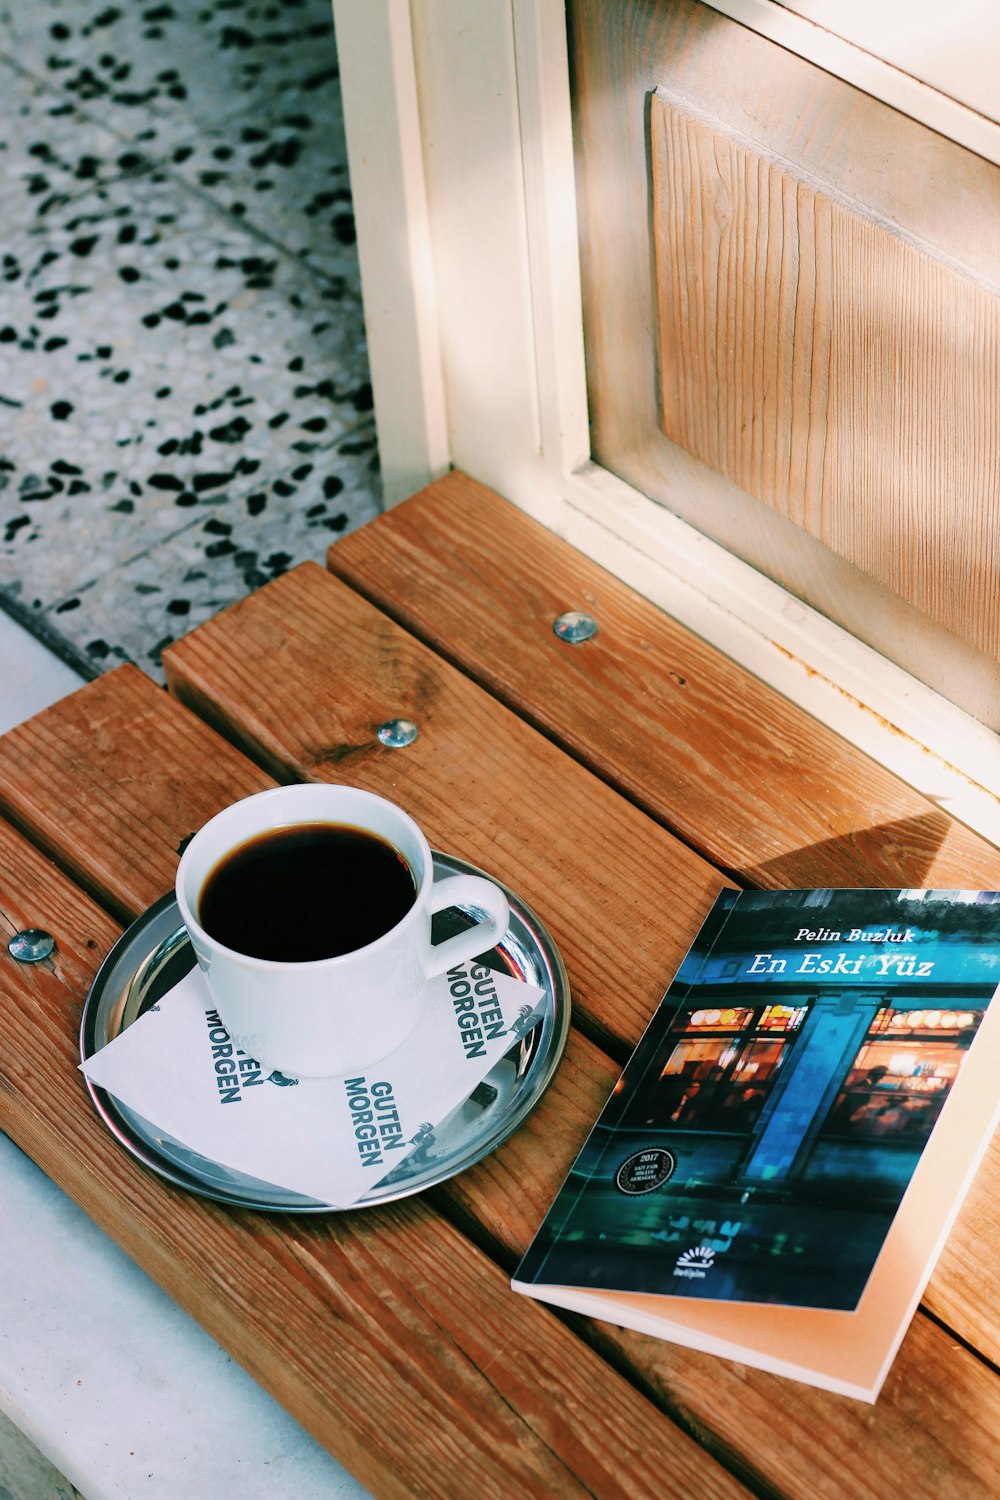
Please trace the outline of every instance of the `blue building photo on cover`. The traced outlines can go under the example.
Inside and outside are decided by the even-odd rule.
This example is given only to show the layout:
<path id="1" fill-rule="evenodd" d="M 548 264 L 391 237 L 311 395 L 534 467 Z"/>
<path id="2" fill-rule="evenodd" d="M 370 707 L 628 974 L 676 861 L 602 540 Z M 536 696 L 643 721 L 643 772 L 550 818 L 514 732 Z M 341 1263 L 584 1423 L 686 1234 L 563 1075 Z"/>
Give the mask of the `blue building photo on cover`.
<path id="1" fill-rule="evenodd" d="M 1000 980 L 1000 892 L 818 890 L 721 893 L 517 1272 L 521 1281 L 850 1311 L 856 1306 L 906 1188 Z"/>

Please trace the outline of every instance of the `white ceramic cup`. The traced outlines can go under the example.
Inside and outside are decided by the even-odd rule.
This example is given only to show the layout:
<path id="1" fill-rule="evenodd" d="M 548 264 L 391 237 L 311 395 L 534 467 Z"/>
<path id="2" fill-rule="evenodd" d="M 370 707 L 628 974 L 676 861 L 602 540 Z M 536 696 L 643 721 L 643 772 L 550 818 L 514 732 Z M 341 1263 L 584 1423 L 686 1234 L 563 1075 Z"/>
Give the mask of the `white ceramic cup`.
<path id="1" fill-rule="evenodd" d="M 181 914 L 221 1020 L 238 1048 L 268 1069 L 297 1077 L 337 1076 L 361 1070 L 388 1055 L 409 1036 L 419 1023 L 428 979 L 448 968 L 486 952 L 503 939 L 509 924 L 508 900 L 500 888 L 480 876 L 458 875 L 434 882 L 432 853 L 422 831 L 407 813 L 384 798 L 356 788 L 324 784 L 300 784 L 269 789 L 231 805 L 209 820 L 190 840 L 177 867 L 176 894 Z M 367 831 L 385 840 L 403 857 L 414 878 L 416 901 L 397 924 L 375 941 L 334 958 L 300 962 L 281 962 L 252 957 L 225 946 L 204 930 L 199 919 L 199 902 L 209 875 L 229 853 L 268 831 L 316 823 L 332 823 Z M 474 908 L 477 924 L 435 945 L 431 940 L 431 915 L 454 905 Z"/>

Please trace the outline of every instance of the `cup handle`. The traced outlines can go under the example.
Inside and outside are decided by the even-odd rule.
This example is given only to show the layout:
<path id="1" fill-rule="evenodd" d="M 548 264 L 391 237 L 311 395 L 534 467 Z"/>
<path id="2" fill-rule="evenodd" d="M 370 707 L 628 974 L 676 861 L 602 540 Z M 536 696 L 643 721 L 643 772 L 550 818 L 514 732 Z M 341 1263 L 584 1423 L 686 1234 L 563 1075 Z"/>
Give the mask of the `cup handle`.
<path id="1" fill-rule="evenodd" d="M 474 907 L 485 916 L 472 927 L 464 930 L 437 944 L 431 944 L 427 964 L 427 975 L 434 976 L 457 964 L 484 954 L 500 942 L 508 930 L 510 917 L 509 904 L 506 896 L 498 886 L 483 877 L 458 874 L 434 883 L 430 898 L 430 914 L 456 906 Z"/>

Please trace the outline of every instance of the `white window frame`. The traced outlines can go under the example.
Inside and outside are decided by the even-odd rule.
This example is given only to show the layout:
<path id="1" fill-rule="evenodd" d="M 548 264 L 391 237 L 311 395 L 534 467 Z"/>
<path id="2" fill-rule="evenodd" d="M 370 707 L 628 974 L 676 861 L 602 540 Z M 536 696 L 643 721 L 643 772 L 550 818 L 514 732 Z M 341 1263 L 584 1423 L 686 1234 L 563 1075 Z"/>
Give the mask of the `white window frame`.
<path id="1" fill-rule="evenodd" d="M 333 0 L 377 425 L 386 502 L 393 505 L 454 466 L 492 487 L 955 816 L 1000 845 L 1000 742 L 997 735 L 708 538 L 590 461 L 564 5 L 561 0 Z M 768 0 L 717 0 L 716 7 L 1000 163 L 1000 126 Z"/>

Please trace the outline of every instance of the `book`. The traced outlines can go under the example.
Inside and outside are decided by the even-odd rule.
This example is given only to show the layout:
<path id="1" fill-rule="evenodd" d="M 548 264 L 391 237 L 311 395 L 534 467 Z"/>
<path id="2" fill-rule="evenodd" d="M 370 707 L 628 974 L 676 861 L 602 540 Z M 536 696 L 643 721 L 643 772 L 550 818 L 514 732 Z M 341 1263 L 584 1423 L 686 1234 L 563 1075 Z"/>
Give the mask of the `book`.
<path id="1" fill-rule="evenodd" d="M 866 1401 L 874 1403 L 1000 1115 L 1000 892 L 822 889 L 721 892 L 513 1277 L 513 1289 L 540 1300 Z"/>

